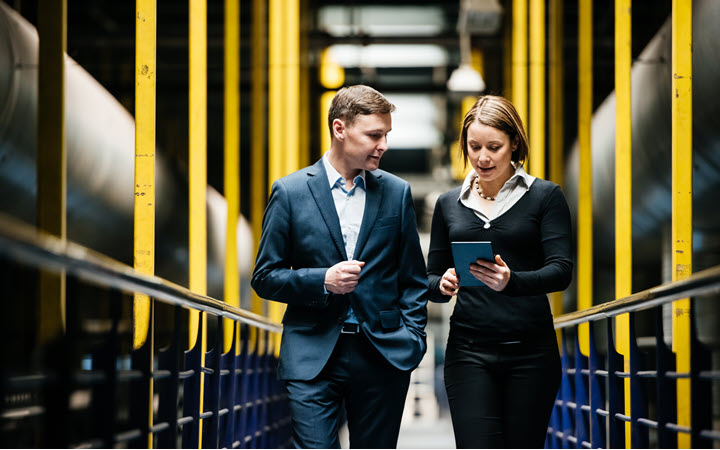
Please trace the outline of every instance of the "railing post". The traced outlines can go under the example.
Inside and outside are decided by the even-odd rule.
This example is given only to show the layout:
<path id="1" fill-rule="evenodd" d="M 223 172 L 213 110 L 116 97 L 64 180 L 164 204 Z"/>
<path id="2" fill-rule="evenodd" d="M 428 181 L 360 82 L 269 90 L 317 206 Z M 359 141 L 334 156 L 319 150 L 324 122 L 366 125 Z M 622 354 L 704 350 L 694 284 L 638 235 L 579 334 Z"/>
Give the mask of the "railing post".
<path id="1" fill-rule="evenodd" d="M 608 382 L 607 386 L 608 406 L 608 419 L 607 424 L 609 431 L 609 448 L 625 448 L 625 422 L 616 418 L 616 414 L 624 414 L 624 380 L 616 375 L 616 372 L 623 372 L 624 360 L 623 356 L 616 352 L 614 340 L 613 319 L 609 318 L 607 321 L 607 338 Z"/>
<path id="2" fill-rule="evenodd" d="M 631 448 L 649 448 L 649 433 L 647 427 L 638 424 L 638 418 L 648 418 L 648 412 L 646 388 L 643 380 L 638 375 L 644 364 L 644 354 L 638 349 L 635 322 L 636 316 L 636 312 L 630 312 L 628 317 L 629 347 L 628 351 L 630 379 L 629 378 L 630 390 L 630 412 L 632 429 L 631 436 Z"/>
<path id="3" fill-rule="evenodd" d="M 594 448 L 606 448 L 606 419 L 596 412 L 599 409 L 604 409 L 606 395 L 603 394 L 607 379 L 599 376 L 597 372 L 604 368 L 602 357 L 598 351 L 594 335 L 596 327 L 595 322 L 590 322 L 589 333 L 590 342 L 589 355 L 589 363 L 590 405 L 590 430 L 591 446 Z"/>
<path id="4" fill-rule="evenodd" d="M 580 350 L 580 344 L 579 339 L 576 339 L 575 351 L 575 355 L 574 359 L 575 363 L 575 394 L 574 396 L 576 405 L 575 416 L 575 435 L 577 439 L 577 448 L 581 448 L 583 442 L 590 442 L 588 419 L 585 412 L 581 407 L 590 404 L 588 396 L 588 387 L 586 379 L 582 369 L 588 367 L 588 357 L 584 356 Z"/>

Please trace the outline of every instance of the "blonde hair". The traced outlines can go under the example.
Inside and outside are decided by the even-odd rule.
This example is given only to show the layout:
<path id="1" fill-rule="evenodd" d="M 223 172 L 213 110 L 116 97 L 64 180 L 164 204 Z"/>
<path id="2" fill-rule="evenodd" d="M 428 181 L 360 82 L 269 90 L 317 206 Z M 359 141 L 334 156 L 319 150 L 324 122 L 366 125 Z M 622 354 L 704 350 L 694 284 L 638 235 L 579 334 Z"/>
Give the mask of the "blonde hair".
<path id="1" fill-rule="evenodd" d="M 504 132 L 508 135 L 512 143 L 517 139 L 518 145 L 511 158 L 513 162 L 521 164 L 526 160 L 529 150 L 527 137 L 520 117 L 512 103 L 504 97 L 489 95 L 479 97 L 477 101 L 465 115 L 459 141 L 459 150 L 466 166 L 468 161 L 467 139 L 468 129 L 474 122 L 489 126 Z"/>
<path id="2" fill-rule="evenodd" d="M 328 115 L 328 125 L 332 136 L 332 124 L 335 119 L 342 119 L 346 126 L 351 126 L 354 122 L 358 115 L 368 115 L 377 113 L 384 114 L 390 113 L 395 110 L 395 106 L 384 97 L 380 92 L 366 85 L 355 85 L 340 89 L 332 100 Z"/>

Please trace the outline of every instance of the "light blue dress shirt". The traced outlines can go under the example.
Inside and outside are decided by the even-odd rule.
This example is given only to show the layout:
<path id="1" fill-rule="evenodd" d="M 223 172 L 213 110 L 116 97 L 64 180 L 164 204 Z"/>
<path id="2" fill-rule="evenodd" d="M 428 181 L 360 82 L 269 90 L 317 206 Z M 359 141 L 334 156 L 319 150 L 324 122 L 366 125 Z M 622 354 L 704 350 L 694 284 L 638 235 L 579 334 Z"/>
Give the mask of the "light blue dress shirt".
<path id="1" fill-rule="evenodd" d="M 354 253 L 364 213 L 366 198 L 365 171 L 363 170 L 353 180 L 353 186 L 348 192 L 346 188 L 347 182 L 328 160 L 328 152 L 323 155 L 323 160 L 340 225 L 348 261 L 354 259 Z M 346 323 L 359 323 L 350 305 L 346 319 Z"/>

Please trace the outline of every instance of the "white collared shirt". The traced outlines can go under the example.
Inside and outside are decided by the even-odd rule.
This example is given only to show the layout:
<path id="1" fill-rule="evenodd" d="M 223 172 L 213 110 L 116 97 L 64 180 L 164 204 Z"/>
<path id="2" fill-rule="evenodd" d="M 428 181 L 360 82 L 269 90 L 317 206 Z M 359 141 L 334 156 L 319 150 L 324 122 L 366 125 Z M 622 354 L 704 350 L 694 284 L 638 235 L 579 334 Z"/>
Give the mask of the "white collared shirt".
<path id="1" fill-rule="evenodd" d="M 515 205 L 529 189 L 536 178 L 526 173 L 522 165 L 518 164 L 513 175 L 502 187 L 495 198 L 494 204 L 494 208 L 487 214 L 482 210 L 480 200 L 472 194 L 475 179 L 477 175 L 474 169 L 469 172 L 464 181 L 458 199 L 463 205 L 471 209 L 479 218 L 485 222 L 487 228 L 489 228 L 489 222 L 498 217 Z"/>
<path id="2" fill-rule="evenodd" d="M 365 171 L 363 170 L 353 179 L 353 186 L 349 191 L 345 189 L 346 185 L 346 181 L 338 171 L 333 167 L 328 158 L 328 153 L 324 153 L 323 160 L 340 225 L 348 261 L 354 259 L 354 253 L 364 213 L 366 197 L 365 176 Z"/>

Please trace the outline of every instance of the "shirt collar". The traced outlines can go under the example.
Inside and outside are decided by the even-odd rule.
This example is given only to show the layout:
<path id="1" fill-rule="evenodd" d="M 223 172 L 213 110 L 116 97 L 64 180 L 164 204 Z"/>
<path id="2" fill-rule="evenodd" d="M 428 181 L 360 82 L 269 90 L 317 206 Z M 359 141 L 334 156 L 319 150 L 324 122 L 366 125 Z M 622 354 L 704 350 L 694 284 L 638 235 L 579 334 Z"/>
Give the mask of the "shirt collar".
<path id="1" fill-rule="evenodd" d="M 523 183 L 526 189 L 529 189 L 531 184 L 536 178 L 526 173 L 522 164 L 518 164 L 515 169 L 515 173 L 511 177 L 504 185 L 501 190 L 507 186 L 513 186 L 519 183 Z M 465 178 L 462 185 L 458 199 L 459 200 L 467 196 L 472 186 L 477 175 L 474 169 L 471 169 Z"/>
<path id="2" fill-rule="evenodd" d="M 323 155 L 323 161 L 328 179 L 328 182 L 331 189 L 340 181 L 341 187 L 345 185 L 344 181 L 345 181 L 341 174 L 334 168 L 330 162 L 328 157 L 329 151 Z M 365 170 L 361 170 L 359 174 L 355 178 L 353 181 L 353 185 L 358 185 L 365 189 L 365 180 L 366 174 Z M 363 182 L 357 182 L 359 177 Z"/>

